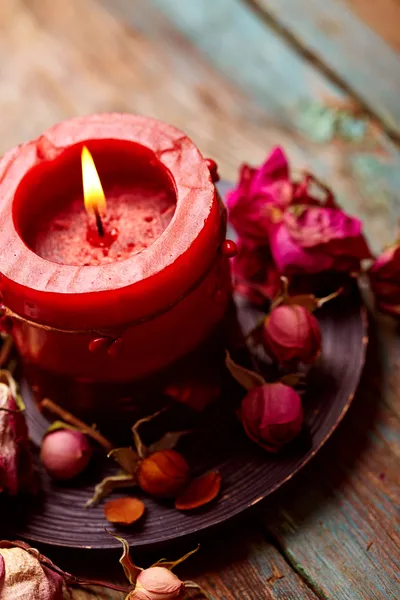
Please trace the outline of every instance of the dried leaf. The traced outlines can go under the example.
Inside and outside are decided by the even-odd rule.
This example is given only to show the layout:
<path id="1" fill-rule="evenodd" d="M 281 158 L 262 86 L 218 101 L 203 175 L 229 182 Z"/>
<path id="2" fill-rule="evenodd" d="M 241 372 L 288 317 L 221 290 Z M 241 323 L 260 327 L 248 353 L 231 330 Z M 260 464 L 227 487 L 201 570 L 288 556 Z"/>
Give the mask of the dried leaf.
<path id="1" fill-rule="evenodd" d="M 96 504 L 102 499 L 111 493 L 113 490 L 121 488 L 129 487 L 133 487 L 137 485 L 136 478 L 132 477 L 132 476 L 125 473 L 119 473 L 119 474 L 107 477 L 103 479 L 100 483 L 96 485 L 93 496 L 85 505 L 87 508 Z"/>
<path id="2" fill-rule="evenodd" d="M 139 427 L 143 424 L 150 421 L 155 418 L 167 409 L 164 408 L 159 411 L 153 414 L 138 420 L 132 428 L 135 446 L 138 454 L 141 459 L 145 458 L 149 452 L 148 448 L 144 445 L 139 434 Z"/>
<path id="3" fill-rule="evenodd" d="M 218 472 L 209 472 L 196 479 L 193 480 L 182 494 L 175 500 L 175 507 L 179 510 L 193 510 L 207 504 L 216 498 L 220 491 L 222 478 Z"/>
<path id="4" fill-rule="evenodd" d="M 311 312 L 314 312 L 319 306 L 319 301 L 314 294 L 303 294 L 302 295 L 286 296 L 281 304 L 290 305 L 298 305 L 302 306 Z"/>
<path id="5" fill-rule="evenodd" d="M 60 420 L 55 420 L 49 427 L 46 432 L 46 434 L 50 433 L 54 431 L 66 429 L 74 431 L 80 431 L 78 428 L 65 422 Z"/>
<path id="6" fill-rule="evenodd" d="M 225 362 L 226 366 L 235 380 L 240 384 L 248 391 L 260 386 L 265 385 L 266 382 L 262 376 L 254 371 L 252 371 L 241 366 L 234 362 L 230 355 L 228 351 L 226 351 L 226 357 Z"/>
<path id="7" fill-rule="evenodd" d="M 9 371 L 0 369 L 0 382 L 5 384 L 9 389 L 11 395 L 15 398 L 18 396 L 18 389 L 16 381 L 14 379 Z"/>
<path id="8" fill-rule="evenodd" d="M 175 561 L 169 561 L 165 559 L 161 559 L 151 566 L 153 567 L 157 566 L 161 566 L 170 570 L 174 569 L 175 567 L 183 562 L 192 555 L 196 553 L 199 550 L 200 546 L 199 544 L 195 549 L 189 552 L 182 557 L 178 559 Z"/>
<path id="9" fill-rule="evenodd" d="M 302 386 L 305 385 L 305 380 L 306 378 L 304 373 L 293 373 L 291 374 L 287 374 L 280 378 L 280 383 L 282 383 L 290 387 Z"/>
<path id="10" fill-rule="evenodd" d="M 136 498 L 130 497 L 125 497 L 123 498 L 115 499 L 107 502 L 104 507 L 104 514 L 107 520 L 112 523 L 117 523 L 123 525 L 129 525 L 134 523 L 140 519 L 143 515 L 146 507 L 142 501 Z"/>
<path id="11" fill-rule="evenodd" d="M 124 570 L 125 575 L 130 583 L 134 585 L 139 574 L 143 569 L 135 565 L 131 558 L 129 545 L 127 541 L 123 538 L 116 535 L 106 530 L 106 531 L 116 539 L 120 541 L 123 547 L 123 553 L 119 561 L 122 566 Z"/>
<path id="12" fill-rule="evenodd" d="M 108 455 L 108 457 L 112 458 L 121 466 L 124 471 L 132 476 L 134 476 L 138 467 L 139 459 L 138 453 L 131 447 L 125 447 L 121 448 L 116 448 L 112 450 Z"/>
<path id="13" fill-rule="evenodd" d="M 151 454 L 157 451 L 167 450 L 172 449 L 177 445 L 181 437 L 190 433 L 190 430 L 182 430 L 184 431 L 168 432 L 159 440 L 153 444 L 148 448 L 149 454 Z"/>

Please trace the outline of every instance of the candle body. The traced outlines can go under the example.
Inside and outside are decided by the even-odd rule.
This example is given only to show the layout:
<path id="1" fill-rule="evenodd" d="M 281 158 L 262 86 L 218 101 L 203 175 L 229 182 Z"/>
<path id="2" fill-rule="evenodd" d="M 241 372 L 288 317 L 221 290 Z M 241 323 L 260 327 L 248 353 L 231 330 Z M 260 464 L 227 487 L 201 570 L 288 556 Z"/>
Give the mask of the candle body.
<path id="1" fill-rule="evenodd" d="M 177 368 L 192 351 L 202 356 L 201 362 L 221 355 L 222 343 L 218 331 L 230 299 L 230 283 L 228 259 L 220 252 L 225 233 L 225 212 L 218 198 L 205 161 L 191 142 L 178 130 L 153 120 L 125 115 L 100 115 L 71 121 L 54 127 L 38 140 L 24 145 L 7 154 L 0 165 L 2 203 L 0 207 L 0 248 L 2 255 L 0 290 L 4 303 L 13 313 L 13 337 L 40 396 L 46 393 L 46 379 L 59 382 L 60 396 L 67 409 L 72 402 L 75 412 L 81 407 L 83 416 L 96 418 L 96 402 L 111 410 L 124 403 L 132 409 L 135 402 L 128 390 L 150 389 L 155 384 L 160 390 L 179 374 Z M 104 264 L 97 264 L 91 256 L 86 267 L 74 258 L 46 256 L 46 241 L 40 240 L 41 225 L 40 216 L 52 202 L 69 202 L 68 198 L 75 198 L 80 185 L 79 154 L 83 143 L 88 144 L 108 186 L 129 185 L 139 177 L 158 183 L 176 203 L 176 211 L 152 244 Z M 79 390 L 79 397 L 68 400 L 60 391 L 71 381 L 70 391 Z M 98 389 L 114 391 L 113 397 L 96 397 Z M 59 199 L 55 191 L 61 186 L 64 197 Z"/>

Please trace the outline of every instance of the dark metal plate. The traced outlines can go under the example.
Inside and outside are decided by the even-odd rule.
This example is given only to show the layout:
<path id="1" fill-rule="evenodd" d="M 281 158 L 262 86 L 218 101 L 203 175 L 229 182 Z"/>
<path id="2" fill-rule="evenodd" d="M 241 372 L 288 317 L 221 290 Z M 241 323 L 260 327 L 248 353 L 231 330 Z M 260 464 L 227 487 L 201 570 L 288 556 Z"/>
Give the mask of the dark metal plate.
<path id="1" fill-rule="evenodd" d="M 363 366 L 367 339 L 367 327 L 365 314 L 355 285 L 351 292 L 329 303 L 317 312 L 323 335 L 323 354 L 307 375 L 307 389 L 304 397 L 305 433 L 280 455 L 271 455 L 258 448 L 245 437 L 232 411 L 225 407 L 231 398 L 226 397 L 222 406 L 214 408 L 206 421 L 195 435 L 187 438 L 183 448 L 194 473 L 201 473 L 209 469 L 219 469 L 223 478 L 223 489 L 218 501 L 194 514 L 179 513 L 169 502 L 160 502 L 146 497 L 147 512 L 143 521 L 132 528 L 117 529 L 108 524 L 110 531 L 121 532 L 131 546 L 149 549 L 161 544 L 193 535 L 224 522 L 259 502 L 290 479 L 314 456 L 336 428 L 347 411 L 356 390 Z M 104 475 L 116 471 L 109 460 L 99 453 L 88 470 L 75 481 L 62 484 L 53 483 L 41 470 L 41 492 L 36 500 L 12 499 L 9 523 L 12 537 L 65 547 L 105 549 L 119 547 L 119 542 L 107 534 L 104 529 L 107 525 L 103 513 L 103 504 L 86 510 L 84 504 L 92 494 L 94 486 Z M 27 404 L 28 424 L 33 441 L 38 444 L 48 424 L 34 406 L 28 387 L 23 385 L 22 393 Z M 258 315 L 242 304 L 238 307 L 240 320 L 255 320 Z M 114 497 L 125 495 L 127 491 L 115 493 Z"/>

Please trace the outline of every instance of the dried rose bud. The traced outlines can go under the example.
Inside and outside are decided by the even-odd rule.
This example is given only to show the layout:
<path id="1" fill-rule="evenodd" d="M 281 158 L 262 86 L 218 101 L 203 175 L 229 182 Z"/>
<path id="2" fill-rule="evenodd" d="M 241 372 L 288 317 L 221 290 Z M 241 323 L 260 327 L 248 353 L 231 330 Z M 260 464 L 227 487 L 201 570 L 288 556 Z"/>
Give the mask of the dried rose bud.
<path id="1" fill-rule="evenodd" d="M 34 491 L 34 475 L 28 433 L 23 410 L 19 405 L 17 397 L 17 388 L 14 380 L 7 371 L 0 371 L 0 492 L 4 490 L 13 496 L 21 492 Z"/>
<path id="2" fill-rule="evenodd" d="M 129 595 L 127 600 L 178 600 L 184 598 L 185 592 L 185 585 L 178 577 L 167 568 L 159 566 L 155 566 L 144 570 L 138 575 L 135 589 Z"/>
<path id="3" fill-rule="evenodd" d="M 244 398 L 241 405 L 240 416 L 242 423 L 247 434 L 252 440 L 265 449 L 271 452 L 277 452 L 287 443 L 293 440 L 301 431 L 303 420 L 303 411 L 300 397 L 293 388 L 281 383 L 271 383 L 251 389 Z"/>
<path id="4" fill-rule="evenodd" d="M 296 304 L 290 305 L 286 305 L 282 304 L 271 311 L 265 322 L 262 333 L 262 337 L 265 348 L 268 353 L 273 359 L 282 364 L 290 364 L 301 362 L 308 364 L 312 363 L 319 355 L 321 348 L 321 336 L 319 324 L 316 318 L 304 307 Z"/>
<path id="5" fill-rule="evenodd" d="M 19 543 L 22 547 L 15 546 L 10 542 L 0 542 L 0 594 L 1 600 L 26 600 L 30 599 L 47 600 L 62 600 L 63 596 L 63 576 L 42 564 L 39 559 L 40 555 L 23 543 Z M 47 560 L 49 565 L 52 565 L 51 561 Z M 3 565 L 3 570 L 1 567 L 1 562 Z"/>
<path id="6" fill-rule="evenodd" d="M 82 432 L 65 429 L 51 432 L 45 436 L 41 448 L 41 460 L 46 470 L 53 479 L 60 480 L 67 480 L 73 478 L 84 470 L 89 463 L 92 455 L 91 447 L 87 438 Z"/>
<path id="7" fill-rule="evenodd" d="M 189 467 L 183 456 L 174 450 L 162 450 L 153 453 L 141 461 L 136 474 L 139 486 L 144 491 L 152 496 L 161 497 L 176 497 L 188 483 L 190 474 Z"/>

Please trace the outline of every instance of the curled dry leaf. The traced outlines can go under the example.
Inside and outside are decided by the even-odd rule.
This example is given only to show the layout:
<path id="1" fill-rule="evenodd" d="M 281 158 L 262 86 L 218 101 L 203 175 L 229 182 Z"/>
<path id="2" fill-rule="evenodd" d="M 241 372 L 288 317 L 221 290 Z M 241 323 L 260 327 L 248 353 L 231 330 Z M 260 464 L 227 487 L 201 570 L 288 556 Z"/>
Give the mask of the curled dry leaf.
<path id="1" fill-rule="evenodd" d="M 121 467 L 125 472 L 133 476 L 136 472 L 138 465 L 139 461 L 139 457 L 137 452 L 133 448 L 129 447 L 125 447 L 121 448 L 116 448 L 112 450 L 108 455 L 108 457 L 113 458 Z"/>
<path id="2" fill-rule="evenodd" d="M 196 509 L 207 504 L 216 498 L 220 491 L 222 479 L 219 472 L 209 472 L 196 479 L 193 480 L 182 494 L 175 500 L 175 507 L 179 510 L 183 510 L 183 511 Z"/>
<path id="3" fill-rule="evenodd" d="M 260 386 L 264 385 L 266 383 L 263 377 L 259 374 L 254 371 L 245 368 L 236 363 L 231 357 L 228 351 L 226 351 L 226 357 L 225 362 L 226 366 L 234 379 L 248 391 Z"/>
<path id="4" fill-rule="evenodd" d="M 85 505 L 87 508 L 96 504 L 102 499 L 111 493 L 113 490 L 121 488 L 132 487 L 136 486 L 137 484 L 136 478 L 128 474 L 124 473 L 120 473 L 115 475 L 104 478 L 100 483 L 96 485 L 93 496 Z"/>
<path id="5" fill-rule="evenodd" d="M 168 432 L 164 435 L 156 442 L 151 445 L 148 449 L 150 454 L 158 451 L 167 450 L 173 449 L 178 443 L 181 437 L 187 435 L 192 432 L 189 430 L 185 430 L 181 431 L 174 431 Z"/>
<path id="6" fill-rule="evenodd" d="M 138 420 L 132 428 L 132 431 L 136 450 L 138 454 L 139 458 L 143 459 L 148 455 L 149 451 L 146 445 L 142 442 L 141 437 L 139 433 L 139 429 L 141 425 L 147 422 L 151 421 L 162 413 L 167 409 L 164 408 L 159 411 L 153 414 Z"/>
<path id="7" fill-rule="evenodd" d="M 106 530 L 109 534 L 119 541 L 120 541 L 123 547 L 123 553 L 119 561 L 122 566 L 124 570 L 125 575 L 130 583 L 130 584 L 135 585 L 137 578 L 139 574 L 143 569 L 135 565 L 131 557 L 130 552 L 129 545 L 127 541 L 123 538 L 116 535 Z"/>
<path id="8" fill-rule="evenodd" d="M 136 498 L 130 497 L 126 497 L 108 501 L 104 507 L 104 514 L 106 519 L 111 523 L 115 523 L 123 525 L 130 525 L 136 522 L 143 516 L 146 507 L 142 501 Z"/>

